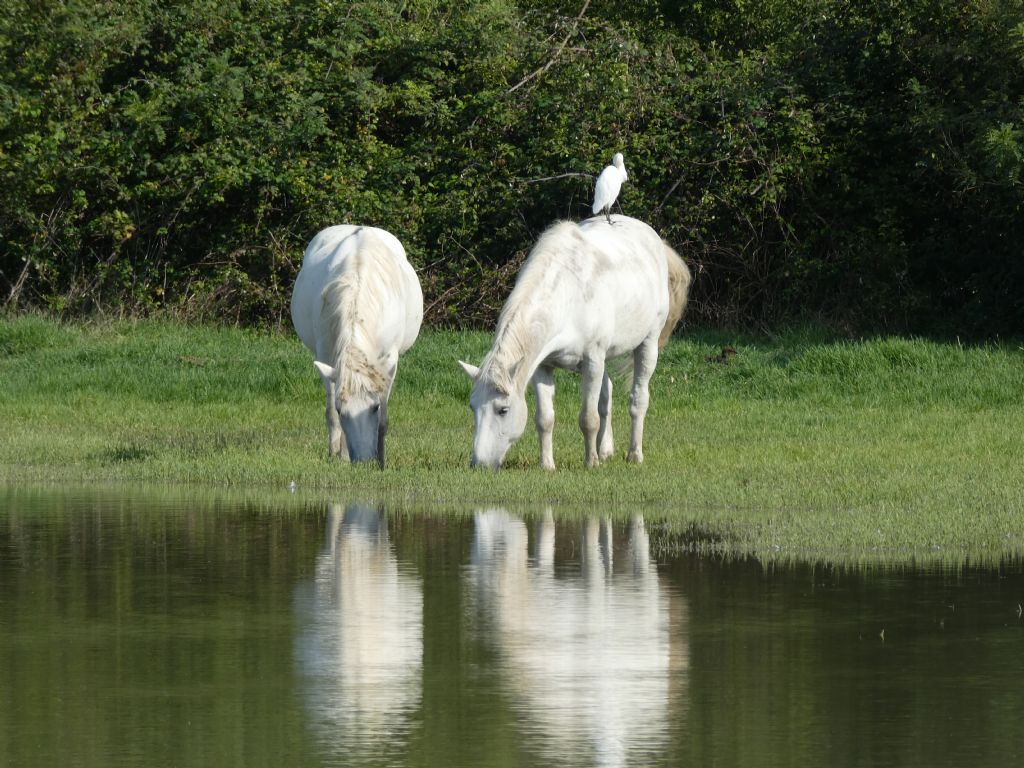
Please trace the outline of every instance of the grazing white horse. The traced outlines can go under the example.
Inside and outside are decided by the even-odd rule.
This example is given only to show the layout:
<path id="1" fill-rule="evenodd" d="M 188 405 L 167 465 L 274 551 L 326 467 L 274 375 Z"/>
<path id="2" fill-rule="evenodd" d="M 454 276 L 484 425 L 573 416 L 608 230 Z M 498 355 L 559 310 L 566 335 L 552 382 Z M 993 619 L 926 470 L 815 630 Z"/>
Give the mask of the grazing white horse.
<path id="1" fill-rule="evenodd" d="M 544 232 L 527 259 L 499 317 L 494 343 L 479 368 L 459 361 L 474 383 L 470 401 L 476 422 L 471 465 L 499 468 L 510 446 L 522 435 L 527 421 L 526 384 L 532 381 L 536 402 L 535 422 L 539 437 L 541 467 L 551 470 L 555 467 L 552 450 L 554 367 L 577 371 L 581 374 L 582 405 L 579 422 L 584 437 L 586 466 L 595 466 L 614 453 L 611 419 L 612 382 L 605 370 L 606 359 L 632 354 L 633 380 L 630 398 L 632 429 L 628 459 L 639 464 L 643 460 L 642 439 L 649 398 L 648 384 L 660 351 L 684 310 L 691 275 L 681 258 L 647 224 L 625 216 L 615 216 L 616 227 L 608 227 L 600 217 L 579 223 L 559 222 Z"/>
<path id="2" fill-rule="evenodd" d="M 423 301 L 420 284 L 399 240 L 383 229 L 340 224 L 320 231 L 308 245 L 293 291 L 291 305 L 292 322 L 300 339 L 314 355 L 314 364 L 321 376 L 326 394 L 326 418 L 330 453 L 355 462 L 377 460 L 384 467 L 384 443 L 388 425 L 387 406 L 400 355 L 414 343 L 422 323 Z"/>

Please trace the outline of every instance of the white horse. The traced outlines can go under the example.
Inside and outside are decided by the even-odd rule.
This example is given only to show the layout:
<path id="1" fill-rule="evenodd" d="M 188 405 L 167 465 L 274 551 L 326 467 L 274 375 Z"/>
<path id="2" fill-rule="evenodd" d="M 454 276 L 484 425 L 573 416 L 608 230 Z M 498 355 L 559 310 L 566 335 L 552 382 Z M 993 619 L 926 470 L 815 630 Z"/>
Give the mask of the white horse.
<path id="1" fill-rule="evenodd" d="M 605 370 L 606 359 L 632 353 L 633 381 L 630 399 L 632 426 L 629 461 L 643 462 L 642 438 L 649 399 L 648 383 L 656 365 L 659 348 L 665 344 L 684 309 L 691 276 L 682 259 L 647 224 L 625 216 L 615 216 L 616 227 L 608 227 L 602 217 L 592 218 L 581 223 L 559 222 L 544 232 L 527 259 L 499 317 L 494 343 L 479 368 L 459 361 L 474 383 L 470 403 L 476 417 L 472 465 L 499 468 L 510 446 L 522 435 L 527 421 L 526 384 L 532 380 L 536 403 L 535 422 L 539 437 L 541 467 L 553 470 L 552 432 L 554 421 L 554 367 L 577 371 L 581 374 L 582 405 L 579 422 L 584 437 L 586 466 L 595 466 L 614 453 L 611 419 L 612 382 Z"/>
<path id="2" fill-rule="evenodd" d="M 387 406 L 400 355 L 414 343 L 422 323 L 423 299 L 419 281 L 398 239 L 383 229 L 339 224 L 320 231 L 308 245 L 293 291 L 291 305 L 292 322 L 300 339 L 314 355 L 314 364 L 321 376 L 326 394 L 326 417 L 330 454 L 357 462 L 375 459 L 384 467 L 384 443 L 388 425 Z"/>

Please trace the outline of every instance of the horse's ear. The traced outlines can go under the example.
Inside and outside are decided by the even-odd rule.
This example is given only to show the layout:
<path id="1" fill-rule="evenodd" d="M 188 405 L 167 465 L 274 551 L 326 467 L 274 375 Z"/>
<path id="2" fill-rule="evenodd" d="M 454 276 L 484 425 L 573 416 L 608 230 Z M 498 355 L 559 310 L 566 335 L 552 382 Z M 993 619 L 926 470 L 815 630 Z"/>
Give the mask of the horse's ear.
<path id="1" fill-rule="evenodd" d="M 463 361 L 459 360 L 458 362 L 462 369 L 471 379 L 475 381 L 479 375 L 480 371 L 478 367 L 474 366 Z"/>
<path id="2" fill-rule="evenodd" d="M 331 366 L 319 361 L 314 360 L 313 363 L 320 375 L 324 386 L 327 391 L 330 392 L 330 387 L 336 376 L 336 370 Z"/>

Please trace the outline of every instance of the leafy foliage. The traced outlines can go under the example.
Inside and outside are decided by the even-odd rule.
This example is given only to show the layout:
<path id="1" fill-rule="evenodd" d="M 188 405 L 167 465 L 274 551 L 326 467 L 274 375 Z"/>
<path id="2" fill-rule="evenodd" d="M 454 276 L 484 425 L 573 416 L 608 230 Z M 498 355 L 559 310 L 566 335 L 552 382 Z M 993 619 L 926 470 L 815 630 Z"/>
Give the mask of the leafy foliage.
<path id="1" fill-rule="evenodd" d="M 1024 157 L 1024 15 L 1021 0 L 893 0 L 887 3 L 798 0 L 612 3 L 553 0 L 355 0 L 196 0 L 9 1 L 0 26 L 0 283 L 8 306 L 42 306 L 61 313 L 171 311 L 240 323 L 282 323 L 303 246 L 324 225 L 346 222 L 380 225 L 400 236 L 422 276 L 430 321 L 447 325 L 490 324 L 534 238 L 555 219 L 587 216 L 594 177 L 616 150 L 624 152 L 630 177 L 620 199 L 624 212 L 650 222 L 683 253 L 697 274 L 689 317 L 701 323 L 764 327 L 810 313 L 844 327 L 909 328 L 964 333 L 1020 331 L 1024 326 L 1024 266 L 1020 254 Z"/>

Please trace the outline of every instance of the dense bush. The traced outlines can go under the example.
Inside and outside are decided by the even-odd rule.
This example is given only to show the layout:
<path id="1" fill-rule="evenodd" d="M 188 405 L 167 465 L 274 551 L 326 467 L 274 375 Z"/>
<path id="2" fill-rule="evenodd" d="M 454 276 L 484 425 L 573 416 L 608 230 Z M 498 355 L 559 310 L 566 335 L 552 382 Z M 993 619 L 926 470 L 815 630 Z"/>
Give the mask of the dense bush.
<path id="1" fill-rule="evenodd" d="M 281 322 L 304 245 L 319 228 L 336 222 L 370 223 L 390 229 L 404 241 L 424 283 L 430 321 L 457 325 L 490 323 L 530 243 L 553 219 L 587 216 L 594 176 L 619 149 L 631 175 L 620 199 L 624 212 L 650 222 L 677 246 L 697 272 L 690 321 L 767 327 L 807 313 L 843 326 L 987 333 L 1024 331 L 1024 260 L 1021 255 L 1024 151 L 1024 15 L 1021 0 L 703 0 L 695 3 L 532 0 L 355 0 L 181 0 L 8 0 L 0 22 L 0 295 L 8 307 L 38 305 L 63 313 L 169 310 L 238 322 Z"/>

